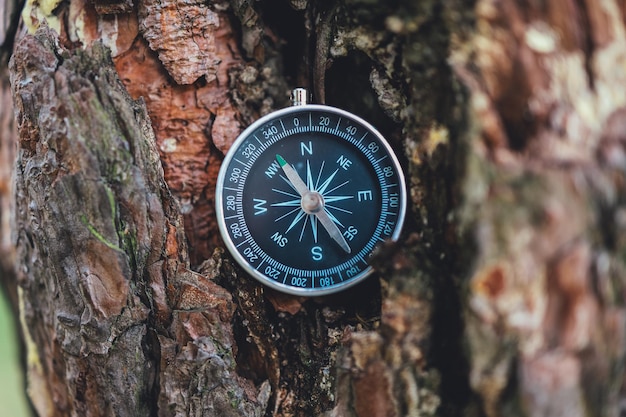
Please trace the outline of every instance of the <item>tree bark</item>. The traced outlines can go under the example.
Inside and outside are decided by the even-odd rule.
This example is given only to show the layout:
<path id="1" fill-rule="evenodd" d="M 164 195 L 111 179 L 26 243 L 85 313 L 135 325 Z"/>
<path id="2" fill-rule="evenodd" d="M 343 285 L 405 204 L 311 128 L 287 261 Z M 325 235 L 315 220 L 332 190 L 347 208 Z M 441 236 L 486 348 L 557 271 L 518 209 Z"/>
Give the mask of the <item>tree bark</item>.
<path id="1" fill-rule="evenodd" d="M 626 9 L 616 0 L 532 3 L 486 0 L 433 2 L 350 0 L 159 2 L 152 0 L 27 2 L 18 28 L 18 4 L 4 0 L 0 57 L 11 66 L 2 69 L 0 124 L 0 276 L 21 317 L 29 397 L 39 416 L 431 416 L 618 416 L 624 400 L 626 197 Z M 307 299 L 277 294 L 248 278 L 223 250 L 214 214 L 214 190 L 221 159 L 241 130 L 259 116 L 286 105 L 287 92 L 294 85 L 309 85 L 319 101 L 350 110 L 369 120 L 387 137 L 406 170 L 410 195 L 408 220 L 400 243 L 382 245 L 372 261 L 379 273 L 363 284 L 334 296 Z M 17 130 L 8 109 L 12 102 Z"/>

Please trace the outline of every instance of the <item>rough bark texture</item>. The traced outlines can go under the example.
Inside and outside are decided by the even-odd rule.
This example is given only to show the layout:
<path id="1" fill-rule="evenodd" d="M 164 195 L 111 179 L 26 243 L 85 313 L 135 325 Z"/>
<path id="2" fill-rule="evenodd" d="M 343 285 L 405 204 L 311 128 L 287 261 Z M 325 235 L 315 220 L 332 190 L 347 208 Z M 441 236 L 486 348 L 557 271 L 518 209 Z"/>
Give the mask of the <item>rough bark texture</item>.
<path id="1" fill-rule="evenodd" d="M 10 71 L 12 93 L 2 84 L 0 118 L 0 272 L 9 292 L 19 296 L 26 347 L 29 392 L 38 415 L 359 416 L 616 416 L 623 412 L 626 311 L 624 306 L 626 231 L 626 10 L 616 0 L 521 3 L 512 0 L 432 1 L 315 0 L 175 2 L 86 0 L 26 2 L 21 30 L 15 35 L 17 4 L 4 1 L 1 46 L 6 57 L 17 35 Z M 380 273 L 365 283 L 338 295 L 309 300 L 273 293 L 244 275 L 222 250 L 212 203 L 219 162 L 242 128 L 263 114 L 285 105 L 289 86 L 307 83 L 320 101 L 350 110 L 373 122 L 391 142 L 406 170 L 410 195 L 409 217 L 400 244 L 381 246 L 373 261 Z M 14 103 L 19 139 L 7 114 L 9 100 Z M 16 161 L 13 183 L 8 165 Z M 9 221 L 13 196 L 15 221 Z"/>
<path id="2" fill-rule="evenodd" d="M 40 415 L 150 415 L 158 409 L 176 415 L 263 415 L 262 409 L 249 395 L 247 382 L 226 375 L 234 371 L 231 296 L 206 278 L 189 270 L 180 214 L 165 185 L 145 107 L 127 95 L 104 48 L 97 43 L 87 52 L 71 56 L 59 45 L 51 31 L 43 29 L 34 37 L 27 37 L 15 53 L 11 69 L 21 146 L 17 166 L 17 242 L 21 299 L 32 357 L 29 361 L 31 398 Z"/>
<path id="3" fill-rule="evenodd" d="M 471 387 L 479 394 L 486 415 L 502 415 L 615 416 L 623 413 L 623 397 L 626 311 L 624 307 L 624 227 L 626 108 L 626 49 L 623 5 L 612 1 L 584 2 L 557 2 L 523 7 L 512 2 L 478 2 L 476 12 L 477 30 L 469 40 L 473 50 L 452 56 L 459 74 L 469 88 L 474 111 L 480 118 L 480 140 L 472 140 L 463 212 L 478 244 L 470 276 L 465 317 Z"/>

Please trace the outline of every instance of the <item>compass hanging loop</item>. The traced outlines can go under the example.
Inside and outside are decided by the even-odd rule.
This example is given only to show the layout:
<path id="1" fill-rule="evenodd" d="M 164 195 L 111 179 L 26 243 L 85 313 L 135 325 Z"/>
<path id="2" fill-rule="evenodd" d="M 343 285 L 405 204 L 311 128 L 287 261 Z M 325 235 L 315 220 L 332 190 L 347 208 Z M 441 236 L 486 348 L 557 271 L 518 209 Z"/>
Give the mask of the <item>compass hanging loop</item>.
<path id="1" fill-rule="evenodd" d="M 310 103 L 310 94 L 308 90 L 304 88 L 294 88 L 291 93 L 291 102 L 292 106 L 297 106 L 306 105 Z"/>

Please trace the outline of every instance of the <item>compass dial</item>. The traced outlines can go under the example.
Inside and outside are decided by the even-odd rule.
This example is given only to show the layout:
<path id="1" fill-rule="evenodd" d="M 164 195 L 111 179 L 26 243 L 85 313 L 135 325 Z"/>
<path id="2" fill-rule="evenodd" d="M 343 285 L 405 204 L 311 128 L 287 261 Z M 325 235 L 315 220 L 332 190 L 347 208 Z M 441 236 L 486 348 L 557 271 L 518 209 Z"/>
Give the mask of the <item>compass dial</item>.
<path id="1" fill-rule="evenodd" d="M 220 230 L 227 246 L 239 264 L 264 284 L 284 292 L 300 295 L 319 295 L 338 291 L 356 283 L 372 272 L 368 260 L 377 244 L 398 238 L 405 214 L 406 198 L 404 178 L 397 159 L 387 142 L 370 124 L 352 114 L 329 106 L 304 105 L 287 108 L 265 116 L 246 129 L 235 142 L 226 157 L 220 170 L 216 195 L 217 213 Z"/>

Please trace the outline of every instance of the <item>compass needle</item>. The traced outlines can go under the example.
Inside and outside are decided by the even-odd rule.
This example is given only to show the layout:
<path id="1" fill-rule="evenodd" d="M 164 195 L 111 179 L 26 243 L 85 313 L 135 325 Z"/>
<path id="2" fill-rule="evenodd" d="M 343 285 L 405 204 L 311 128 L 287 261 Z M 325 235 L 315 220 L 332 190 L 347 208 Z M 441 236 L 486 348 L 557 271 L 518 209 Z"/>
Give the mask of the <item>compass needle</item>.
<path id="1" fill-rule="evenodd" d="M 294 187 L 298 193 L 302 196 L 310 191 L 297 173 L 284 159 L 284 158 L 277 154 L 276 158 L 279 164 L 283 170 L 289 181 Z"/>
<path id="2" fill-rule="evenodd" d="M 219 228 L 228 250 L 248 274 L 274 289 L 299 296 L 316 296 L 339 291 L 360 282 L 371 273 L 370 256 L 380 242 L 398 240 L 406 211 L 406 187 L 401 167 L 391 147 L 380 133 L 366 121 L 348 112 L 330 106 L 307 104 L 304 90 L 298 90 L 300 99 L 298 105 L 273 112 L 259 119 L 243 131 L 226 154 L 218 175 L 216 193 L 216 212 Z"/>
<path id="3" fill-rule="evenodd" d="M 288 231 L 300 220 L 300 215 L 305 213 L 310 214 L 314 214 L 320 221 L 325 229 L 333 240 L 338 243 L 341 248 L 348 253 L 351 253 L 351 249 L 335 223 L 336 222 L 340 224 L 335 217 L 331 218 L 328 213 L 324 210 L 324 200 L 322 196 L 319 192 L 311 191 L 300 177 L 298 173 L 290 166 L 282 156 L 277 154 L 276 159 L 291 183 L 302 196 L 301 204 L 303 209 L 294 220 Z M 326 188 L 338 172 L 338 169 L 322 184 L 322 188 Z M 306 224 L 305 220 L 300 237 L 301 242 Z"/>
<path id="4" fill-rule="evenodd" d="M 333 240 L 334 240 L 340 245 L 342 249 L 348 253 L 351 253 L 351 249 L 335 223 L 333 221 L 325 210 L 322 210 L 317 213 L 315 213 L 317 218 L 319 219 L 323 226 L 328 232 Z"/>

